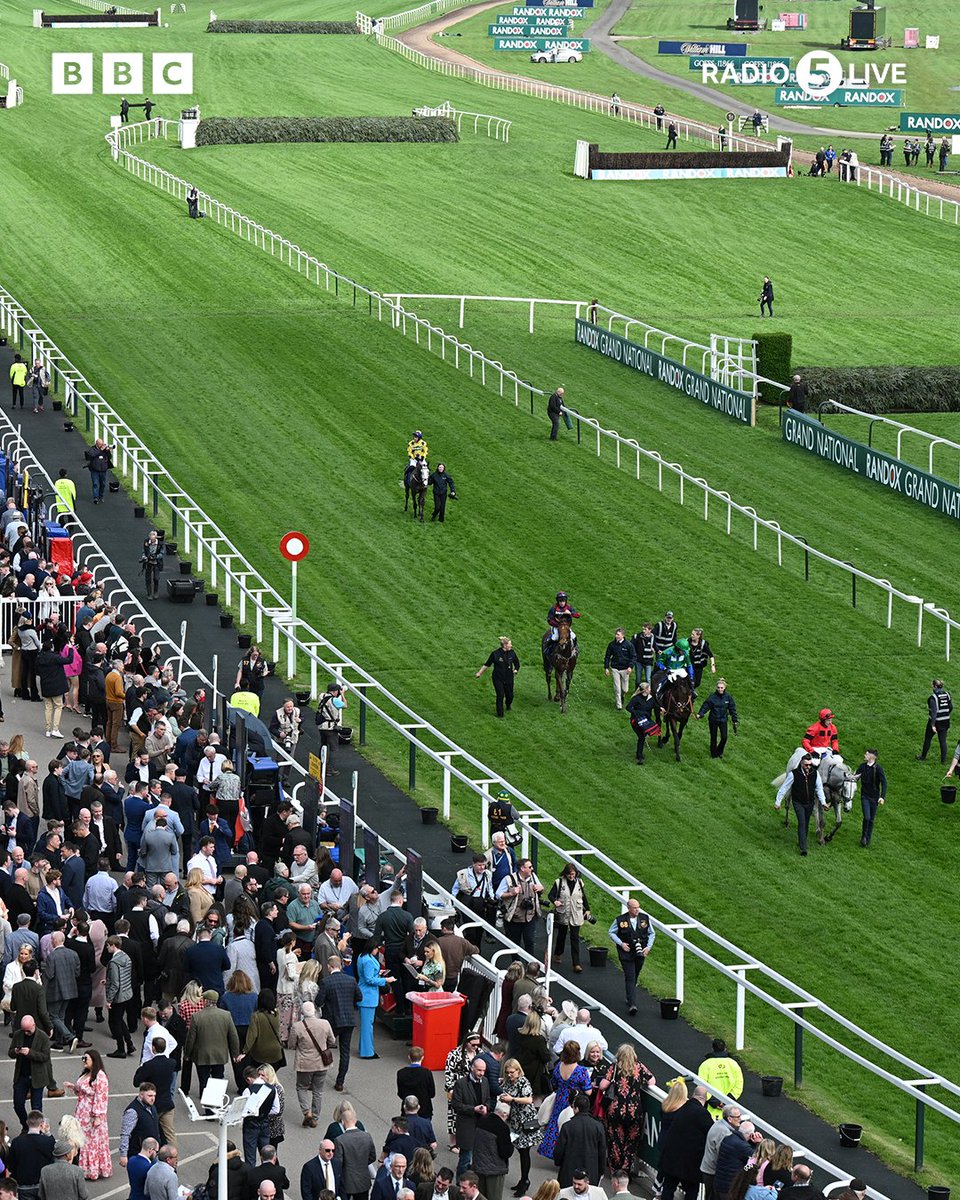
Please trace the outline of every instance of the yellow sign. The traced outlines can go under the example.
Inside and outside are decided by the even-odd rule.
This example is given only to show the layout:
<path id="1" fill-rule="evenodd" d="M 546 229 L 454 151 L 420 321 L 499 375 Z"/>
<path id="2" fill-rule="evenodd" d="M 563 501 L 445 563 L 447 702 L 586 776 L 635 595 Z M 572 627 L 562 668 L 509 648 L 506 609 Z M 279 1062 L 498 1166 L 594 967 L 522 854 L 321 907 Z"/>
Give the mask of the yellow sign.
<path id="1" fill-rule="evenodd" d="M 319 781 L 322 779 L 322 766 L 320 757 L 310 752 L 309 756 L 308 771 L 309 775 Z"/>

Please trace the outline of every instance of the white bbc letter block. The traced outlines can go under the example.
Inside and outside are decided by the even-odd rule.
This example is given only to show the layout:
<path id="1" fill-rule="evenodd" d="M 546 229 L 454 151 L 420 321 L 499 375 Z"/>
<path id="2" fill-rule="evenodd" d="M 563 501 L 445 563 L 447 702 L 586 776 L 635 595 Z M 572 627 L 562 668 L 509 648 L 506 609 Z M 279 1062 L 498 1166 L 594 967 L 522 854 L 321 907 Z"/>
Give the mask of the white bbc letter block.
<path id="1" fill-rule="evenodd" d="M 51 90 L 53 94 L 93 95 L 93 53 L 53 53 L 51 60 Z"/>
<path id="2" fill-rule="evenodd" d="M 136 95 L 144 92 L 143 81 L 143 55 L 138 53 L 104 53 L 102 57 L 102 93 L 109 95 Z"/>
<path id="3" fill-rule="evenodd" d="M 176 94 L 189 95 L 193 93 L 193 53 L 170 54 L 156 53 L 153 56 L 153 93 L 157 95 L 166 94 Z"/>

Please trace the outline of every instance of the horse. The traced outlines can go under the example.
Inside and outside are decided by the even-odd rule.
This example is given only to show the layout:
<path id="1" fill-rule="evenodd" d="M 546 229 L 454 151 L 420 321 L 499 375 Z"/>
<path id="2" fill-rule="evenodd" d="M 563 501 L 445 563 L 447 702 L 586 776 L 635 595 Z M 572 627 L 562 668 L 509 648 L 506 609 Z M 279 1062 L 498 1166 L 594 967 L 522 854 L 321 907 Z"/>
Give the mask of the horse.
<path id="1" fill-rule="evenodd" d="M 426 493 L 428 489 L 429 467 L 425 459 L 419 459 L 412 465 L 408 465 L 404 474 L 405 501 L 404 513 L 407 509 L 412 495 L 413 502 L 413 520 L 419 519 L 420 523 L 424 524 L 424 513 Z"/>
<path id="2" fill-rule="evenodd" d="M 654 692 L 658 695 L 661 712 L 661 723 L 664 728 L 661 736 L 658 740 L 658 747 L 665 745 L 672 735 L 676 761 L 681 762 L 680 745 L 684 730 L 693 712 L 694 694 L 693 684 L 688 675 L 684 674 L 674 679 L 668 678 L 660 683 L 654 677 Z"/>
<path id="3" fill-rule="evenodd" d="M 827 748 L 819 748 L 810 752 L 814 759 L 824 792 L 825 805 L 817 805 L 816 818 L 818 844 L 823 845 L 831 841 L 842 825 L 842 814 L 851 810 L 857 784 L 856 776 L 845 763 L 842 757 Z M 796 769 L 807 752 L 803 747 L 798 747 L 788 761 L 785 772 L 771 782 L 777 789 L 781 786 L 789 773 Z M 835 823 L 829 834 L 825 833 L 825 807 L 833 807 Z M 785 807 L 784 826 L 789 826 L 789 802 Z"/>
<path id="4" fill-rule="evenodd" d="M 579 644 L 573 636 L 570 620 L 560 622 L 557 631 L 557 641 L 552 641 L 552 631 L 548 630 L 542 637 L 542 654 L 546 680 L 548 699 L 559 702 L 561 713 L 565 713 L 567 697 L 579 654 Z M 551 674 L 555 675 L 556 695 L 551 694 Z"/>

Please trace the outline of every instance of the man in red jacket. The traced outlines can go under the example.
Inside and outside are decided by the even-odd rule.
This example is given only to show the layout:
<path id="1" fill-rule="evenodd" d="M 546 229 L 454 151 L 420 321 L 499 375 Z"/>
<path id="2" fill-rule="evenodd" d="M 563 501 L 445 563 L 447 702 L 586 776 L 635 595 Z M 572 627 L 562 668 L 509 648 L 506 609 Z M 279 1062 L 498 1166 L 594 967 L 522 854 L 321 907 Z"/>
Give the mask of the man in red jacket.
<path id="1" fill-rule="evenodd" d="M 828 707 L 820 710 L 818 721 L 807 728 L 802 740 L 802 748 L 809 753 L 817 749 L 828 748 L 839 755 L 838 732 L 833 720 L 833 713 Z"/>

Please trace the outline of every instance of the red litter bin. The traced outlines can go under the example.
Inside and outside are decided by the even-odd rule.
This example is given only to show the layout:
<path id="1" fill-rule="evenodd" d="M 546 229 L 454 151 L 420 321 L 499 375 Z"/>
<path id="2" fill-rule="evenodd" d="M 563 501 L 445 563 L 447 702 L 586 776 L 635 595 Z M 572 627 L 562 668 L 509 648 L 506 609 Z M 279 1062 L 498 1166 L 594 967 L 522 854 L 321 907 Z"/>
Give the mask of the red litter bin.
<path id="1" fill-rule="evenodd" d="M 413 1007 L 413 1023 L 412 1042 L 424 1049 L 423 1067 L 432 1071 L 444 1069 L 449 1052 L 459 1044 L 460 1011 L 467 998 L 456 992 L 407 992 L 407 998 Z"/>

